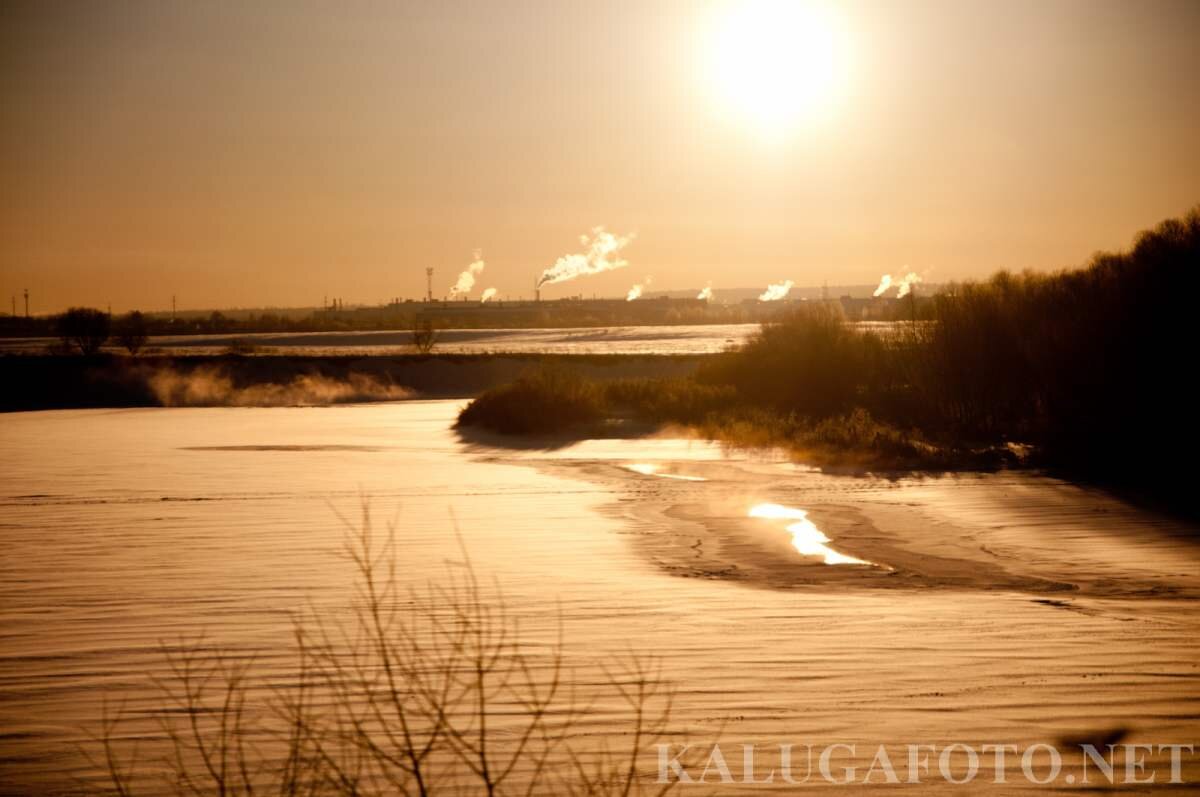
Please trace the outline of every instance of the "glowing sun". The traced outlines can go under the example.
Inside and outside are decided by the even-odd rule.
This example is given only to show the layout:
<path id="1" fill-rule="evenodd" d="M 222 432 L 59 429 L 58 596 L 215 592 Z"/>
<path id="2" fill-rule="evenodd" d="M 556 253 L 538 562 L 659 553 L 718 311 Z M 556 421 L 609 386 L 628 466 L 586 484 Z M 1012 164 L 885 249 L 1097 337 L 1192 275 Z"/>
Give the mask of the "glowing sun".
<path id="1" fill-rule="evenodd" d="M 845 48 L 839 25 L 831 13 L 822 6 L 797 0 L 745 0 L 722 8 L 713 18 L 706 55 L 709 80 L 723 107 L 751 122 L 763 132 L 773 134 L 785 132 L 805 120 L 826 111 L 845 79 Z"/>

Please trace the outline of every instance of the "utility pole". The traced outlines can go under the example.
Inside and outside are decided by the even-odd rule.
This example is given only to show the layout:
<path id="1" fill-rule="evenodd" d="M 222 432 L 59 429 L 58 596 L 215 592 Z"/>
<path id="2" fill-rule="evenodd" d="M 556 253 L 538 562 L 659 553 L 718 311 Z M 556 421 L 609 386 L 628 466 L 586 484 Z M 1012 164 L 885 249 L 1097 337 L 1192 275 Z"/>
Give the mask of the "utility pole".
<path id="1" fill-rule="evenodd" d="M 26 319 L 30 319 L 29 302 L 29 292 L 26 287 L 24 290 L 24 297 L 25 315 Z"/>
<path id="2" fill-rule="evenodd" d="M 176 319 L 176 297 L 173 293 L 172 298 L 172 323 L 175 323 Z"/>
<path id="3" fill-rule="evenodd" d="M 431 266 L 426 268 L 427 282 L 427 302 L 433 302 L 432 287 L 432 279 L 434 270 Z"/>

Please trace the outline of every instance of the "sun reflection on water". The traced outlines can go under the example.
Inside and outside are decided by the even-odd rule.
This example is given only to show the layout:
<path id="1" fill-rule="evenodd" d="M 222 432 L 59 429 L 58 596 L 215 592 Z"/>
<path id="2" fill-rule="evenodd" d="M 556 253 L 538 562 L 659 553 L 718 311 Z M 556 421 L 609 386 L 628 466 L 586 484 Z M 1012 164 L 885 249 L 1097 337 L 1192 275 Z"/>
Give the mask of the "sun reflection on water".
<path id="1" fill-rule="evenodd" d="M 830 542 L 829 538 L 808 519 L 805 511 L 772 503 L 760 503 L 750 509 L 749 516 L 756 518 L 793 520 L 787 527 L 792 536 L 792 544 L 800 554 L 807 556 L 819 556 L 823 558 L 824 563 L 829 565 L 848 564 L 874 565 L 874 563 L 846 555 L 829 548 L 826 544 Z"/>

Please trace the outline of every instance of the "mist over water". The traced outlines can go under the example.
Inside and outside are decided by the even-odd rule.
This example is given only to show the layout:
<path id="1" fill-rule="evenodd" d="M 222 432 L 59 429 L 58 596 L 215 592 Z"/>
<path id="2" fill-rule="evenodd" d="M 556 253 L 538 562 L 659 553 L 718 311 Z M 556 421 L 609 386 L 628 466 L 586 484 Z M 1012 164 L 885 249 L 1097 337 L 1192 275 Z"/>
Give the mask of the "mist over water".
<path id="1" fill-rule="evenodd" d="M 186 372 L 169 368 L 154 370 L 147 378 L 148 385 L 160 404 L 165 407 L 217 407 L 221 406 L 258 407 L 320 406 L 334 404 L 400 400 L 414 397 L 413 391 L 403 387 L 386 383 L 372 376 L 351 372 L 343 380 L 316 375 L 300 375 L 284 383 L 261 383 L 239 387 L 227 373 L 218 366 L 201 366 Z"/>

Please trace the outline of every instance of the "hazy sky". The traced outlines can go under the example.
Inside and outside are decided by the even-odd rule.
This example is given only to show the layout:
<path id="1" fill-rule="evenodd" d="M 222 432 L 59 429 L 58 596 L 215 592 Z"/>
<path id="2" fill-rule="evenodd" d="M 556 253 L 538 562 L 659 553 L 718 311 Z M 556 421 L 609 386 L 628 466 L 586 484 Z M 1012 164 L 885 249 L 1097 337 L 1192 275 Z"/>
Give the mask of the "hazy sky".
<path id="1" fill-rule="evenodd" d="M 478 247 L 488 265 L 475 286 L 530 296 L 534 279 L 595 226 L 637 235 L 624 251 L 628 268 L 549 287 L 545 295 L 616 295 L 652 274 L 655 288 L 762 286 L 788 277 L 800 284 L 874 283 L 883 271 L 915 270 L 936 281 L 985 275 L 999 268 L 1054 268 L 1082 264 L 1094 250 L 1125 246 L 1135 232 L 1200 201 L 1200 1 L 1032 0 L 844 3 L 801 14 L 756 6 L 751 18 L 725 4 L 690 2 L 166 2 L 8 2 L 0 10 L 0 298 L 30 288 L 35 313 L 81 304 L 161 310 L 176 292 L 181 308 L 319 304 L 325 294 L 363 303 L 424 294 L 424 267 L 436 267 L 435 293 L 444 296 Z"/>

